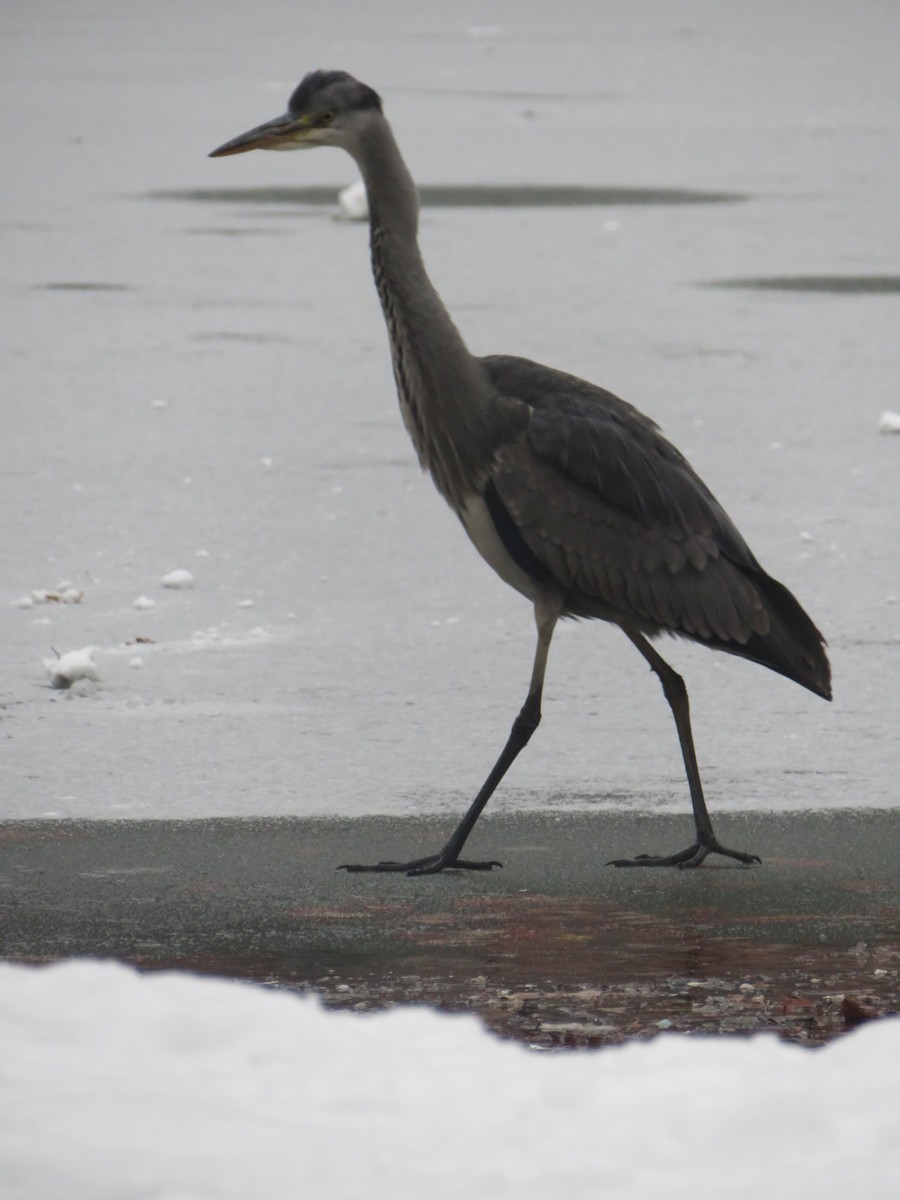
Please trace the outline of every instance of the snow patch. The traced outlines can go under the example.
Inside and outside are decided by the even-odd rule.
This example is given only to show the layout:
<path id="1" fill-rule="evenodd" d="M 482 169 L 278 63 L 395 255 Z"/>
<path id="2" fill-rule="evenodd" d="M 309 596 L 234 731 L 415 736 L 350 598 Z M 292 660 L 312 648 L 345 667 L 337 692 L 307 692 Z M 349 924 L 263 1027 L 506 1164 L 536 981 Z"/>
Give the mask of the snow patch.
<path id="1" fill-rule="evenodd" d="M 660 1195 L 697 1200 L 755 1200 L 774 1191 L 779 1195 L 893 1197 L 900 1168 L 900 1113 L 896 1099 L 900 1020 L 876 1021 L 815 1053 L 771 1038 L 697 1038 L 674 1033 L 605 1050 L 539 1055 L 488 1034 L 474 1018 L 409 1007 L 367 1016 L 326 1012 L 315 999 L 253 986 L 174 973 L 142 974 L 119 964 L 81 961 L 36 968 L 0 964 L 0 1162 L 18 1200 L 58 1195 L 70 1200 L 116 1200 L 128 1196 L 202 1196 L 204 1200 L 391 1197 L 395 1200 L 458 1200 L 459 1196 L 584 1200 L 657 1200 Z"/>
<path id="2" fill-rule="evenodd" d="M 212 649 L 229 649 L 270 643 L 275 640 L 274 634 L 261 627 L 255 627 L 246 633 L 236 634 L 227 632 L 227 622 L 220 626 L 196 631 L 192 638 L 166 644 L 165 648 L 170 651 L 185 652 Z"/>

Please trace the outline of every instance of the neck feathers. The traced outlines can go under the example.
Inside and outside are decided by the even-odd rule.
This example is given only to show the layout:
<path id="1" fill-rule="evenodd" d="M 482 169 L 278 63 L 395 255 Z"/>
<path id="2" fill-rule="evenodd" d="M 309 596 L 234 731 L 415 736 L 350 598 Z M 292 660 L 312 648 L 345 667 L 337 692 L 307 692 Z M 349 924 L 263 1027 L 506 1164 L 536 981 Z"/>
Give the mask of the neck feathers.
<path id="1" fill-rule="evenodd" d="M 394 371 L 402 414 L 423 467 L 431 473 L 440 492 L 458 510 L 469 493 L 482 490 L 497 441 L 492 431 L 490 382 L 481 363 L 471 355 L 427 275 L 417 240 L 418 198 L 415 186 L 386 121 L 381 117 L 372 123 L 356 157 L 366 185 L 370 210 L 372 268 L 390 339 Z"/>

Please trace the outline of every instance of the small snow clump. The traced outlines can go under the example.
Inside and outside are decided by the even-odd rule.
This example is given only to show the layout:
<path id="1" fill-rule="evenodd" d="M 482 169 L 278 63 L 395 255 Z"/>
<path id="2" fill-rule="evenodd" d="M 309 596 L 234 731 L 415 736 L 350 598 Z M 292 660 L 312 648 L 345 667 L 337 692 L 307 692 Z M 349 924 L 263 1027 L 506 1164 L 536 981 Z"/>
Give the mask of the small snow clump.
<path id="1" fill-rule="evenodd" d="M 70 651 L 53 659 L 42 659 L 43 664 L 48 673 L 51 688 L 66 689 L 79 680 L 84 679 L 99 683 L 99 676 L 92 657 L 95 649 L 92 645 L 79 650 Z"/>
<path id="2" fill-rule="evenodd" d="M 369 209 L 366 188 L 363 180 L 358 180 L 339 191 L 338 196 L 338 201 L 343 217 L 352 220 L 366 220 L 369 216 Z"/>
<path id="3" fill-rule="evenodd" d="M 193 587 L 194 583 L 194 576 L 187 570 L 182 568 L 171 571 L 162 578 L 161 582 L 164 587 L 172 589 L 188 589 Z"/>
<path id="4" fill-rule="evenodd" d="M 24 609 L 30 608 L 36 605 L 43 605 L 49 603 L 78 604 L 83 599 L 84 593 L 67 581 L 58 585 L 55 590 L 45 589 L 33 589 L 30 596 L 23 596 L 13 602 L 15 606 Z"/>

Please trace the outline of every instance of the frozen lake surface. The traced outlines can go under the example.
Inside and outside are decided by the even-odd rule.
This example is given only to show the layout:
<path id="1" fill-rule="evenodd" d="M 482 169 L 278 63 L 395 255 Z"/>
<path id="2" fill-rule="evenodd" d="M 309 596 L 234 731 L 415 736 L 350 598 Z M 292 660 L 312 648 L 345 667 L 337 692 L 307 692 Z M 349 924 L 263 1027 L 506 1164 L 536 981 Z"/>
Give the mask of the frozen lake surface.
<path id="1" fill-rule="evenodd" d="M 769 672 L 683 644 L 663 648 L 687 680 L 711 811 L 892 806 L 899 774 L 898 438 L 878 432 L 880 413 L 897 408 L 900 371 L 896 45 L 899 13 L 889 5 L 689 3 L 674 14 L 662 3 L 494 5 L 469 17 L 404 2 L 288 10 L 281 3 L 129 6 L 81 0 L 9 8 L 2 18 L 4 209 L 4 435 L 1 446 L 3 816 L 157 817 L 422 813 L 459 808 L 482 781 L 525 694 L 533 642 L 530 607 L 488 572 L 418 467 L 399 417 L 362 225 L 336 220 L 336 191 L 355 177 L 350 160 L 335 153 L 206 159 L 214 145 L 281 110 L 297 78 L 314 66 L 344 67 L 378 88 L 425 199 L 421 237 L 433 277 L 474 351 L 520 353 L 601 382 L 652 415 L 701 472 L 768 569 L 794 591 L 829 638 L 836 688 L 831 707 Z M 542 728 L 491 807 L 688 809 L 675 733 L 658 685 L 618 631 L 598 624 L 560 629 L 550 660 Z M 93 645 L 99 682 L 52 690 L 41 660 Z M 63 585 L 83 594 L 78 602 L 33 601 Z M 193 587 L 163 587 L 172 570 L 190 571 Z"/>

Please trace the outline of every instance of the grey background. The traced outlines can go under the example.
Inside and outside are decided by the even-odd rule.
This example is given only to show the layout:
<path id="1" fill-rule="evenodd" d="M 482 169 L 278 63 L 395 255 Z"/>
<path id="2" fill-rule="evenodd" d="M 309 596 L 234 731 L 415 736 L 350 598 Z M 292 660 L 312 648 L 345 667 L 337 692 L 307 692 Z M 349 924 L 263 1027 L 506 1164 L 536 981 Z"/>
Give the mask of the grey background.
<path id="1" fill-rule="evenodd" d="M 898 439 L 877 433 L 880 411 L 898 407 L 898 7 L 891 3 L 499 3 L 478 7 L 396 4 L 43 2 L 0 15 L 3 193 L 3 437 L 0 442 L 2 816 L 150 817 L 438 813 L 460 807 L 481 782 L 526 691 L 533 637 L 529 607 L 489 573 L 416 465 L 396 408 L 384 331 L 369 273 L 365 227 L 334 220 L 334 207 L 269 203 L 242 190 L 349 183 L 353 164 L 335 152 L 206 160 L 213 146 L 281 110 L 299 76 L 318 65 L 348 69 L 378 89 L 415 175 L 423 184 L 677 188 L 744 195 L 732 203 L 425 208 L 421 236 L 433 277 L 474 351 L 521 353 L 601 382 L 652 415 L 710 483 L 766 567 L 793 589 L 829 638 L 836 682 L 832 707 L 766 671 L 684 644 L 661 647 L 687 679 L 710 808 L 716 811 L 892 806 L 898 781 Z M 492 804 L 492 810 L 688 809 L 675 733 L 657 683 L 615 629 L 573 625 L 560 630 L 551 656 L 542 728 Z M 880 291 L 709 288 L 708 283 L 760 276 L 886 276 Z M 102 686 L 51 692 L 40 659 L 93 643 Z M 17 608 L 17 598 L 68 579 L 85 592 L 81 605 Z M 176 566 L 195 573 L 193 591 L 164 591 L 158 581 Z M 140 593 L 157 600 L 149 612 L 132 608 Z"/>

